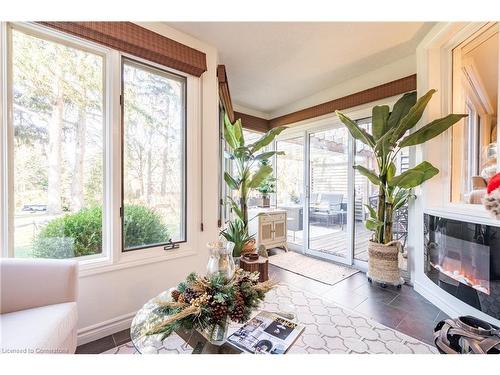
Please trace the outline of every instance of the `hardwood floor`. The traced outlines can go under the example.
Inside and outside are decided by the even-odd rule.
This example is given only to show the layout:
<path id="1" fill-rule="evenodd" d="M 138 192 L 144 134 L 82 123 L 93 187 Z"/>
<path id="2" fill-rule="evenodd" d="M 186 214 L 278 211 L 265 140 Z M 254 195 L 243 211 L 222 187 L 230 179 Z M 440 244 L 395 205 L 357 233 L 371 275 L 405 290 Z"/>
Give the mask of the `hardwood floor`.
<path id="1" fill-rule="evenodd" d="M 434 326 L 441 320 L 447 318 L 445 314 L 414 291 L 411 286 L 405 285 L 400 289 L 390 287 L 384 288 L 368 282 L 365 274 L 360 272 L 353 275 L 332 286 L 319 282 L 274 266 L 269 264 L 270 276 L 275 278 L 281 282 L 287 283 L 351 309 L 369 317 L 382 324 L 432 345 L 432 335 Z M 129 330 L 125 330 L 92 342 L 77 347 L 77 354 L 97 354 L 130 341 Z"/>

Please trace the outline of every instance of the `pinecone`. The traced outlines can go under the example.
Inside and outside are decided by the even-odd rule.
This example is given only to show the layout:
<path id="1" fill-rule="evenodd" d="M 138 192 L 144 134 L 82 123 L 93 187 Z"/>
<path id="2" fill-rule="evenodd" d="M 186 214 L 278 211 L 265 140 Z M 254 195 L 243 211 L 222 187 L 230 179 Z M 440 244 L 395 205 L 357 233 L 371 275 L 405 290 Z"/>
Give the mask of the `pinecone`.
<path id="1" fill-rule="evenodd" d="M 171 295 L 174 301 L 177 302 L 178 302 L 179 298 L 181 294 L 178 290 L 173 290 L 171 293 Z"/>
<path id="2" fill-rule="evenodd" d="M 184 296 L 187 303 L 191 303 L 193 299 L 197 298 L 198 296 L 196 292 L 192 289 L 191 288 L 187 288 L 184 292 Z"/>
<path id="3" fill-rule="evenodd" d="M 213 301 L 210 305 L 211 316 L 211 320 L 213 323 L 217 323 L 225 319 L 228 313 L 228 307 L 226 303 L 224 302 L 219 302 Z"/>
<path id="4" fill-rule="evenodd" d="M 181 303 L 185 303 L 186 301 L 186 300 L 183 294 L 180 294 L 178 298 L 177 302 Z"/>
<path id="5" fill-rule="evenodd" d="M 235 297 L 235 305 L 232 311 L 230 316 L 231 320 L 232 320 L 238 323 L 244 323 L 245 311 L 245 302 L 243 297 L 241 293 L 238 292 Z"/>

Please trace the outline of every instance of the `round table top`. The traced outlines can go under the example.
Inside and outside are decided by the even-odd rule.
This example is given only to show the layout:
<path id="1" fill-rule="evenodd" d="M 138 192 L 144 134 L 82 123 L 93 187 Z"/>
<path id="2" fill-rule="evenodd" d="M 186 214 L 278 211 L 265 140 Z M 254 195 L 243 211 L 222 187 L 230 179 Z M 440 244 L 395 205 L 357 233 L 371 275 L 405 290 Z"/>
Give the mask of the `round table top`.
<path id="1" fill-rule="evenodd" d="M 146 302 L 143 307 L 139 310 L 132 321 L 130 334 L 132 342 L 136 349 L 140 353 L 156 353 L 163 345 L 164 334 L 146 335 L 145 333 L 156 325 L 162 322 L 165 318 L 165 316 L 159 312 L 157 301 L 162 301 L 166 302 L 172 300 L 170 290 L 167 290 Z"/>

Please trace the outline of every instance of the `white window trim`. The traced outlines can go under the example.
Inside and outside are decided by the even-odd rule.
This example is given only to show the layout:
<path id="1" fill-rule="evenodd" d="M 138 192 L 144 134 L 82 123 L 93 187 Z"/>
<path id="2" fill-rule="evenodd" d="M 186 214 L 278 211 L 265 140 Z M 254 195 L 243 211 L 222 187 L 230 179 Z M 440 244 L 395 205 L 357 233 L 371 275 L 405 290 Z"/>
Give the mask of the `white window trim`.
<path id="1" fill-rule="evenodd" d="M 32 23 L 13 23 L 1 22 L 0 27 L 0 47 L 2 52 L 0 63 L 0 115 L 1 121 L 0 144 L 0 213 L 0 235 L 1 257 L 13 256 L 13 229 L 8 218 L 10 204 L 9 187 L 13 172 L 12 162 L 8 152 L 12 146 L 12 138 L 9 125 L 10 121 L 9 100 L 8 96 L 10 84 L 9 60 L 10 52 L 8 37 L 10 24 L 22 31 L 29 31 L 46 38 L 54 38 L 59 42 L 66 42 L 80 48 L 102 55 L 105 61 L 104 78 L 105 95 L 104 99 L 105 111 L 104 154 L 105 152 L 104 185 L 103 253 L 99 254 L 72 258 L 79 261 L 80 275 L 84 276 L 152 263 L 196 255 L 198 246 L 197 239 L 201 205 L 201 95 L 201 79 L 176 70 L 75 37 Z M 186 202 L 186 242 L 180 243 L 178 249 L 164 251 L 163 245 L 134 251 L 122 252 L 122 230 L 120 213 L 121 201 L 121 111 L 120 104 L 121 82 L 121 63 L 122 57 L 130 58 L 186 78 L 186 182 L 185 198 Z"/>

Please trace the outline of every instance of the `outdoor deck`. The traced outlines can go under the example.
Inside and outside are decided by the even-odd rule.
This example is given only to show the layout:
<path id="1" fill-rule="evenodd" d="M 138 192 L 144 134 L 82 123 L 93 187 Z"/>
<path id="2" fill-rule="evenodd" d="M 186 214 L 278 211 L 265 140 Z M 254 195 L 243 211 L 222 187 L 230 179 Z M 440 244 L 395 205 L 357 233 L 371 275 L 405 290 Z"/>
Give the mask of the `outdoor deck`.
<path id="1" fill-rule="evenodd" d="M 310 249 L 342 257 L 346 257 L 347 253 L 347 245 L 348 237 L 346 227 L 342 230 L 339 228 L 330 228 L 322 226 L 311 225 L 311 229 Z M 358 260 L 367 261 L 368 257 L 368 242 L 372 233 L 366 229 L 362 223 L 356 223 L 355 240 L 355 245 L 354 258 Z M 294 232 L 289 231 L 288 242 L 299 245 L 303 245 L 303 232 L 301 231 L 293 233 Z"/>

